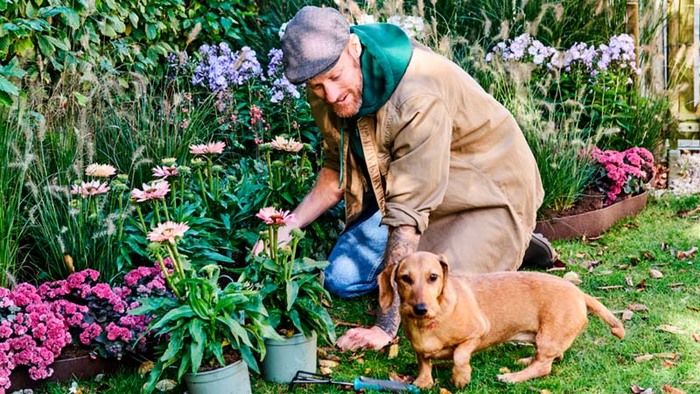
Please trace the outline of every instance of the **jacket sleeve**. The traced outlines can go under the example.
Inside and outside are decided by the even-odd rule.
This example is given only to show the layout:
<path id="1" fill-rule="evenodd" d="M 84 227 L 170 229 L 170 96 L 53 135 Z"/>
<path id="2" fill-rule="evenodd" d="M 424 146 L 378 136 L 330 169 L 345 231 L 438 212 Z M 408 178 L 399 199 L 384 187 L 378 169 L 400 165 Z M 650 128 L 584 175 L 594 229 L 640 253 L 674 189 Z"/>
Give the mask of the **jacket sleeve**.
<path id="1" fill-rule="evenodd" d="M 452 134 L 452 119 L 443 100 L 431 95 L 420 95 L 409 98 L 401 104 L 389 118 L 385 143 L 389 145 L 392 156 L 386 177 L 386 212 L 382 220 L 384 224 L 394 227 L 405 225 L 414 226 L 421 234 L 428 227 L 430 212 L 440 205 L 446 193 L 449 178 L 451 138 Z"/>

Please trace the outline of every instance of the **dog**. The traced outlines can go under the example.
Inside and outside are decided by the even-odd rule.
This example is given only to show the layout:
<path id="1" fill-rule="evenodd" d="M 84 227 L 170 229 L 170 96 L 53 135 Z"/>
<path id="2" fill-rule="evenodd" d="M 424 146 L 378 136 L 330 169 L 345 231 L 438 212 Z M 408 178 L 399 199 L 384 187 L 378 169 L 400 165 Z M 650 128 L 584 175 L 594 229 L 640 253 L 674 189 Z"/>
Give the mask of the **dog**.
<path id="1" fill-rule="evenodd" d="M 395 265 L 387 268 L 379 275 L 380 307 L 386 310 L 392 306 L 396 290 L 400 299 L 399 310 L 405 334 L 417 355 L 419 373 L 413 384 L 420 388 L 430 388 L 433 384 L 431 359 L 453 359 L 452 379 L 457 388 L 465 387 L 471 380 L 470 359 L 473 353 L 504 342 L 534 343 L 537 354 L 517 362 L 528 366 L 521 371 L 497 375 L 500 381 L 514 383 L 549 375 L 553 360 L 561 360 L 564 353 L 587 324 L 587 311 L 591 311 L 611 327 L 611 333 L 622 340 L 626 332 L 621 322 L 601 303 L 564 279 L 549 274 L 533 272 L 504 272 L 458 276 L 449 274 L 449 266 L 445 256 L 426 252 L 415 252 Z"/>

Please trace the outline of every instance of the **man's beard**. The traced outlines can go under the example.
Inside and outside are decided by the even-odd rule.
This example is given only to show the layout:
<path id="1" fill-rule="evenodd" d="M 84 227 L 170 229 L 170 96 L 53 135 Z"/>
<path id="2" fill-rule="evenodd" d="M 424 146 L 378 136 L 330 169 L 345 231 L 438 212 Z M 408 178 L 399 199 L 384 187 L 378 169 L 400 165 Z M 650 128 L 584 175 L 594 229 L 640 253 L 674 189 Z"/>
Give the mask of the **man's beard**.
<path id="1" fill-rule="evenodd" d="M 361 107 L 362 103 L 362 98 L 360 95 L 355 102 L 351 103 L 346 103 L 339 105 L 332 105 L 332 108 L 336 115 L 342 118 L 349 118 L 356 115 Z"/>

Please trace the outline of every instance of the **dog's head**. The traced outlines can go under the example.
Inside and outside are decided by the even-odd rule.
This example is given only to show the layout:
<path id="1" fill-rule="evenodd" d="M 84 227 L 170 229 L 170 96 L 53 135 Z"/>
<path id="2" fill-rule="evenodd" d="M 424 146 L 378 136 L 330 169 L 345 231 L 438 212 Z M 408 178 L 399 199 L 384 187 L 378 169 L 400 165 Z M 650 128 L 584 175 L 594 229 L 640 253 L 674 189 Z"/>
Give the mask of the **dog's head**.
<path id="1" fill-rule="evenodd" d="M 397 290 L 400 300 L 400 312 L 402 316 L 408 316 L 418 319 L 432 319 L 439 311 L 443 292 L 448 275 L 449 269 L 446 257 L 428 252 L 416 252 L 406 257 L 398 264 L 385 268 L 378 278 L 380 300 L 380 307 L 384 310 L 388 310 L 394 301 L 394 291 Z"/>

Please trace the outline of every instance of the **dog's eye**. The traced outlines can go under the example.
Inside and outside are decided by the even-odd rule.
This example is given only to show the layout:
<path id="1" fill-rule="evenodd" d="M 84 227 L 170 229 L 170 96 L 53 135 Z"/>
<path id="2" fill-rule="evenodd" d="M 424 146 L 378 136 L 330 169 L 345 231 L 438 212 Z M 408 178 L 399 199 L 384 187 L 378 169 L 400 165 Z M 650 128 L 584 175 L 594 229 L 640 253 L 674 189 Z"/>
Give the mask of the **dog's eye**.
<path id="1" fill-rule="evenodd" d="M 434 282 L 437 281 L 438 277 L 438 275 L 434 273 L 429 276 L 429 280 L 430 282 Z"/>
<path id="2" fill-rule="evenodd" d="M 405 284 L 411 285 L 413 282 L 409 275 L 402 275 L 400 278 L 402 282 L 407 283 Z"/>

